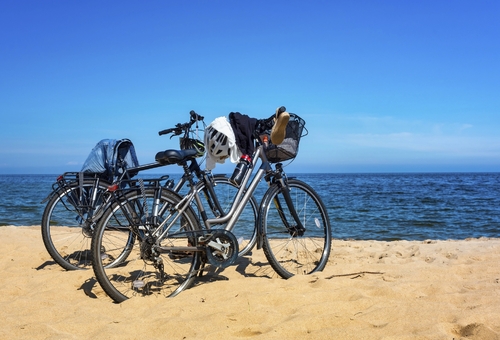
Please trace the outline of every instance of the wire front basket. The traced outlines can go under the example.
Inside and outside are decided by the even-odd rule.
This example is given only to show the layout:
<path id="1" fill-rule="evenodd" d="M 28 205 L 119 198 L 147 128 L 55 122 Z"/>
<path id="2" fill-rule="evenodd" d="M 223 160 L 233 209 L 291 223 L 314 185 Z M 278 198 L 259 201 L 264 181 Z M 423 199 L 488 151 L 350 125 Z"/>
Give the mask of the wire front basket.
<path id="1" fill-rule="evenodd" d="M 307 129 L 305 127 L 305 121 L 296 114 L 290 113 L 290 118 L 286 128 L 286 133 L 285 138 L 282 143 L 278 145 L 272 144 L 271 140 L 265 151 L 268 161 L 272 163 L 278 163 L 293 159 L 297 156 L 299 148 L 300 139 L 308 133 Z M 270 130 L 266 132 L 270 135 L 271 131 Z"/>

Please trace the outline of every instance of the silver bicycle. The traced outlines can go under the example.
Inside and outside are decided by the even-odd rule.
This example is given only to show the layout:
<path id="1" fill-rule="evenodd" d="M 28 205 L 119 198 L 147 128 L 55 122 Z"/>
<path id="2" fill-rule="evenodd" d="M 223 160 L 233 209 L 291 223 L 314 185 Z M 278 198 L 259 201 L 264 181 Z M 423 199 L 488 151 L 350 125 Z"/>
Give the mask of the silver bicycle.
<path id="1" fill-rule="evenodd" d="M 201 181 L 196 183 L 187 163 L 196 155 L 193 150 L 168 150 L 158 155 L 156 160 L 168 164 L 177 164 L 182 167 L 189 184 L 190 191 L 183 196 L 153 183 L 140 189 L 124 191 L 116 194 L 115 201 L 104 213 L 93 234 L 91 249 L 95 276 L 104 291 L 117 303 L 135 296 L 158 294 L 169 297 L 175 296 L 192 285 L 197 277 L 210 268 L 224 268 L 235 263 L 238 256 L 241 241 L 232 232 L 245 218 L 253 229 L 248 235 L 255 235 L 258 249 L 262 248 L 269 263 L 276 272 L 285 279 L 295 275 L 303 275 L 323 270 L 328 260 L 331 246 L 331 229 L 327 211 L 321 199 L 311 186 L 297 179 L 287 177 L 279 160 L 286 160 L 297 156 L 287 150 L 268 144 L 260 137 L 267 132 L 265 123 L 263 129 L 254 135 L 255 148 L 250 169 L 244 174 L 228 209 L 220 216 L 208 217 L 200 192 L 207 192 L 216 202 L 219 198 L 213 181 Z M 245 211 L 262 179 L 269 185 L 260 203 L 256 222 Z M 286 135 L 297 148 L 305 122 L 296 115 L 290 114 Z"/>

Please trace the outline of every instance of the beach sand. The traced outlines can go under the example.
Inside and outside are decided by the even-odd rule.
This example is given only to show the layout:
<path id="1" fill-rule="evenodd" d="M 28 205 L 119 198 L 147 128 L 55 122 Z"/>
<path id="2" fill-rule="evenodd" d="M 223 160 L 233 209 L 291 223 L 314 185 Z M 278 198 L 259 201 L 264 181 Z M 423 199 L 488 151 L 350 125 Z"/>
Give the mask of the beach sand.
<path id="1" fill-rule="evenodd" d="M 500 339 L 500 239 L 474 239 L 455 241 L 334 241 L 330 261 L 323 272 L 284 280 L 273 275 L 261 250 L 254 250 L 252 255 L 238 260 L 237 265 L 227 268 L 217 277 L 205 280 L 174 298 L 142 297 L 115 304 L 104 293 L 94 279 L 92 271 L 65 271 L 53 262 L 43 246 L 39 227 L 0 227 L 0 265 L 1 339 L 236 339 L 247 338 L 270 339 Z"/>

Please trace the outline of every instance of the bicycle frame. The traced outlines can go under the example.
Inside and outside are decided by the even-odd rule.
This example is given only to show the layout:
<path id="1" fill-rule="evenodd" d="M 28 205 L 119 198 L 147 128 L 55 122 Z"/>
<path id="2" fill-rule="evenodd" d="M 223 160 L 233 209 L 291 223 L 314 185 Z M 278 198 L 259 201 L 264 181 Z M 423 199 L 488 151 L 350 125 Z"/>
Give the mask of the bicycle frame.
<path id="1" fill-rule="evenodd" d="M 190 204 L 195 201 L 202 216 L 203 222 L 207 230 L 210 231 L 213 225 L 226 224 L 225 230 L 231 232 L 233 229 L 245 206 L 253 195 L 257 187 L 263 178 L 271 185 L 271 180 L 275 179 L 274 183 L 286 188 L 286 175 L 283 177 L 283 170 L 279 162 L 276 166 L 277 170 L 273 170 L 264 152 L 264 145 L 256 138 L 257 144 L 253 157 L 251 171 L 247 171 L 244 177 L 229 212 L 220 217 L 208 219 L 199 194 L 200 186 L 204 184 L 209 187 L 209 192 L 215 202 L 218 203 L 217 198 L 211 187 L 211 181 L 205 181 L 202 183 L 195 184 L 192 175 L 186 176 L 190 184 L 190 190 L 174 208 L 180 213 L 182 213 L 189 208 Z M 171 227 L 178 219 L 179 215 L 169 222 L 170 215 L 156 230 L 153 234 L 160 240 L 167 235 Z M 287 204 L 297 225 L 297 230 L 304 230 L 301 221 L 293 207 L 288 189 L 285 189 L 283 193 Z M 257 249 L 262 248 L 262 242 L 263 228 L 258 217 L 257 230 L 258 234 L 257 243 Z M 194 247 L 184 247 L 180 249 L 176 247 L 175 250 L 184 251 L 192 251 L 201 250 Z M 252 180 L 250 181 L 260 159 L 261 164 Z M 289 224 L 284 216 L 280 213 L 281 218 L 290 230 Z M 163 251 L 170 251 L 175 249 L 172 247 L 161 247 Z M 279 208 L 282 204 L 275 199 L 275 203 Z M 188 175 L 188 167 L 184 164 L 185 173 Z"/>

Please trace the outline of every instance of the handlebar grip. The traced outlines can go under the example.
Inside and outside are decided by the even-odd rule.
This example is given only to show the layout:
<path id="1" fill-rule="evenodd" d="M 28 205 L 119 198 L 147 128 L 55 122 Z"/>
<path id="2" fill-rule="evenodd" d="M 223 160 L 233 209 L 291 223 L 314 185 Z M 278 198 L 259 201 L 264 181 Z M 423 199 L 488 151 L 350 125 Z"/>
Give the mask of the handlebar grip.
<path id="1" fill-rule="evenodd" d="M 198 114 L 193 110 L 190 111 L 191 120 L 194 121 L 200 121 L 204 120 L 204 117 L 199 115 L 200 114 Z"/>
<path id="2" fill-rule="evenodd" d="M 160 136 L 165 134 L 174 133 L 174 137 L 176 135 L 180 135 L 184 131 L 187 133 L 192 125 L 197 121 L 203 121 L 205 117 L 198 115 L 194 110 L 190 110 L 190 122 L 182 124 L 178 123 L 175 128 L 171 128 L 159 131 L 158 133 Z"/>
<path id="3" fill-rule="evenodd" d="M 167 129 L 159 131 L 158 133 L 160 136 L 166 134 L 168 134 L 174 131 L 176 129 L 174 129 L 170 128 L 172 129 Z"/>
<path id="4" fill-rule="evenodd" d="M 281 113 L 286 112 L 286 107 L 284 106 L 282 106 L 276 109 L 276 113 L 271 116 L 263 121 L 266 123 L 267 124 L 273 122 L 274 119 L 278 117 Z"/>

